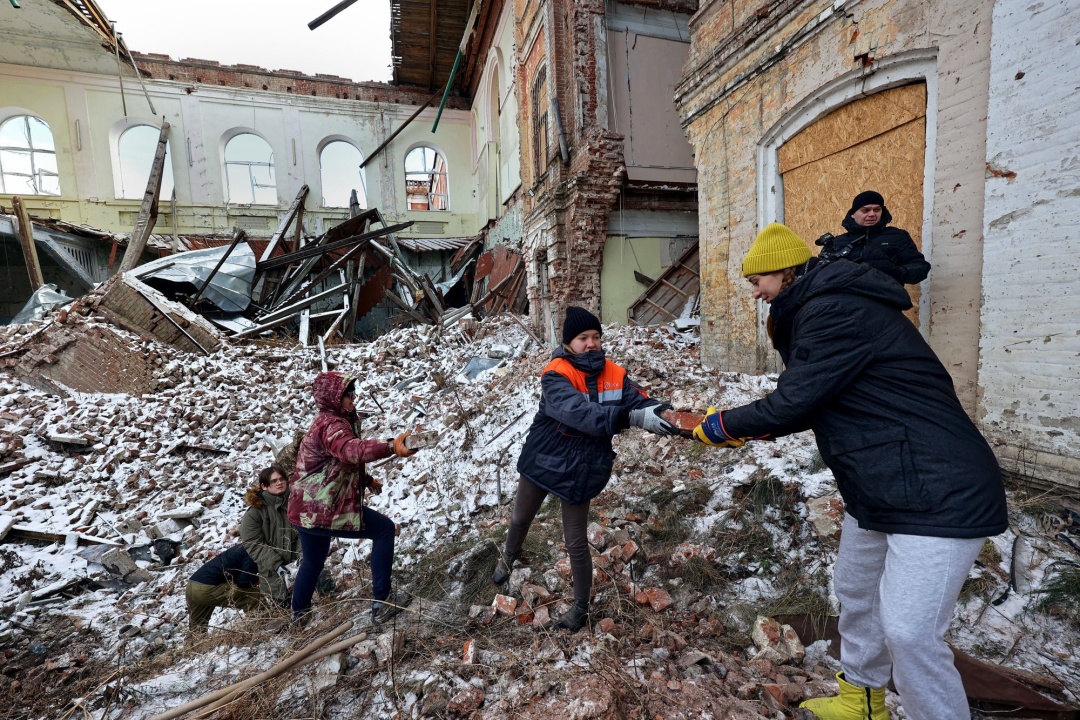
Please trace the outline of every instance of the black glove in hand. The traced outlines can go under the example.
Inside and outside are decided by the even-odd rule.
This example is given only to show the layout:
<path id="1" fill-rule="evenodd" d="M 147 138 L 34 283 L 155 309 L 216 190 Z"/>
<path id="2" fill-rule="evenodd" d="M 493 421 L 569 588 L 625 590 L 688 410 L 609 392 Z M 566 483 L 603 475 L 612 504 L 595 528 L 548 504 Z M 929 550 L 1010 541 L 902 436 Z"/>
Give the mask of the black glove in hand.
<path id="1" fill-rule="evenodd" d="M 671 406 L 667 404 L 659 404 L 633 410 L 629 413 L 629 425 L 641 428 L 649 432 L 660 435 L 680 435 L 678 428 L 663 418 L 661 413 Z"/>

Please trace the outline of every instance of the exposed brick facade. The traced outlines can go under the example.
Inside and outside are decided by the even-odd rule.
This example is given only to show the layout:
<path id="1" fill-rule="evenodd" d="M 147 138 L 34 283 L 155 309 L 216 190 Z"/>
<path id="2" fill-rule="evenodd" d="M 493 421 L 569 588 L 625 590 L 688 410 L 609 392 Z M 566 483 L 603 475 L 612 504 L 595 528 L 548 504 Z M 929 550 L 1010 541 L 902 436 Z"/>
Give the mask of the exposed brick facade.
<path id="1" fill-rule="evenodd" d="M 431 94 L 428 89 L 374 82 L 357 82 L 334 75 L 318 74 L 313 76 L 290 70 L 270 70 L 254 65 L 223 65 L 215 61 L 190 58 L 176 61 L 166 55 L 133 52 L 135 59 L 142 74 L 155 79 L 229 87 L 259 89 L 267 91 L 312 96 L 385 103 L 418 105 L 427 101 Z M 446 106 L 456 109 L 468 109 L 468 101 L 459 97 L 450 97 Z"/>
<path id="2" fill-rule="evenodd" d="M 105 322 L 89 322 L 80 316 L 64 314 L 68 323 L 54 322 L 45 328 L 39 337 L 26 345 L 25 351 L 4 359 L 4 369 L 24 381 L 47 392 L 64 392 L 64 387 L 81 392 L 97 392 L 139 394 L 153 389 L 155 368 L 165 359 L 163 348 L 155 343 L 133 339 Z"/>

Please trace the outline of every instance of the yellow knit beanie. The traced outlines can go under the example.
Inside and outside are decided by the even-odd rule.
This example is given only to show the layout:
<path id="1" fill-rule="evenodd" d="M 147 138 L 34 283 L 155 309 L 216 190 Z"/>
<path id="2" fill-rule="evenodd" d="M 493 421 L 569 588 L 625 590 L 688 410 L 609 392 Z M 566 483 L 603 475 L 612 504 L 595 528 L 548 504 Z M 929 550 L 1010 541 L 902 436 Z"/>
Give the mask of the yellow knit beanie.
<path id="1" fill-rule="evenodd" d="M 742 272 L 744 277 L 766 274 L 801 265 L 811 258 L 812 253 L 803 240 L 785 225 L 773 222 L 760 231 L 742 263 Z"/>

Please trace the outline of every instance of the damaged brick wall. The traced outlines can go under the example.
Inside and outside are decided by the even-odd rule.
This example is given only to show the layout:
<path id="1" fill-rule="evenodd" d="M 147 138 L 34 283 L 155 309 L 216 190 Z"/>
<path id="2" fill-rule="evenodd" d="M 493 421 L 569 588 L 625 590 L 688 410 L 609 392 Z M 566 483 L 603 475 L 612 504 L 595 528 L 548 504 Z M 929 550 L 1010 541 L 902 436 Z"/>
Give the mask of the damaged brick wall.
<path id="1" fill-rule="evenodd" d="M 97 308 L 113 321 L 129 330 L 150 336 L 165 344 L 187 352 L 210 352 L 220 344 L 221 338 L 215 329 L 203 318 L 177 304 L 168 301 L 156 291 L 136 281 L 127 282 L 126 277 L 119 277 L 107 286 Z M 147 296 L 155 297 L 159 307 L 170 311 L 168 316 L 148 300 Z M 133 288 L 133 283 L 138 283 L 140 290 Z"/>
<path id="2" fill-rule="evenodd" d="M 524 62 L 519 63 L 519 86 L 522 90 L 521 146 L 523 174 L 532 186 L 523 199 L 525 255 L 529 261 L 528 294 L 533 323 L 547 334 L 559 326 L 565 307 L 573 303 L 600 312 L 600 274 L 609 216 L 619 196 L 625 176 L 623 137 L 604 131 L 600 110 L 606 111 L 607 100 L 601 73 L 604 48 L 604 3 L 600 0 L 581 2 L 553 2 L 546 18 L 527 2 L 519 6 L 518 40 L 521 47 L 533 24 L 551 19 L 553 27 L 531 29 L 533 39 Z M 535 163 L 532 75 L 546 61 L 548 84 L 557 100 L 549 109 L 550 162 Z M 560 122 L 570 161 L 564 165 L 559 152 Z M 547 266 L 538 270 L 537 262 Z"/>
<path id="3" fill-rule="evenodd" d="M 19 351 L 1 361 L 5 370 L 27 383 L 48 392 L 66 395 L 65 387 L 80 392 L 94 392 L 138 394 L 155 390 L 154 371 L 165 360 L 160 347 L 148 342 L 131 339 L 107 323 L 89 321 L 73 315 L 64 322 L 52 322 L 39 335 L 27 340 Z"/>
<path id="4" fill-rule="evenodd" d="M 134 56 L 143 75 L 159 80 L 167 80 L 185 83 L 256 89 L 301 95 L 397 104 L 423 104 L 430 96 L 430 91 L 424 88 L 413 88 L 374 82 L 356 82 L 349 79 L 327 74 L 307 75 L 298 71 L 286 70 L 268 70 L 259 66 L 242 64 L 226 65 L 211 60 L 193 59 L 174 60 L 163 54 L 134 52 Z M 447 106 L 454 109 L 468 109 L 468 104 L 463 98 L 451 96 Z"/>
<path id="5" fill-rule="evenodd" d="M 929 307 L 926 326 L 931 344 L 951 370 L 961 399 L 970 412 L 975 408 L 978 359 L 982 218 L 991 0 L 971 4 L 955 0 L 891 0 L 849 3 L 837 9 L 832 2 L 786 0 L 765 6 L 745 0 L 714 0 L 703 5 L 690 24 L 692 46 L 675 101 L 694 146 L 698 170 L 702 272 L 702 358 L 707 364 L 727 370 L 758 372 L 770 368 L 774 356 L 762 327 L 759 305 L 751 299 L 741 274 L 741 260 L 762 224 L 783 218 L 780 178 L 769 172 L 767 139 L 806 127 L 831 110 L 877 88 L 922 80 L 927 81 L 927 169 L 933 181 L 924 184 L 924 243 L 934 268 L 923 288 Z"/>

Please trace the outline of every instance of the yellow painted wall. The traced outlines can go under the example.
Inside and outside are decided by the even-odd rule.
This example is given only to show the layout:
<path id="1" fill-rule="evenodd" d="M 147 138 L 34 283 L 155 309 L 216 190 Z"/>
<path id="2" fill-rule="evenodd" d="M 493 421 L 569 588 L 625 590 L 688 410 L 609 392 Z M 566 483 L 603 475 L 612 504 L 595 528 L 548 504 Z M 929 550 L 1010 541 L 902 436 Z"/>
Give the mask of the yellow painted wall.
<path id="1" fill-rule="evenodd" d="M 609 236 L 605 245 L 601 275 L 601 322 L 623 325 L 627 323 L 627 309 L 647 288 L 635 279 L 634 274 L 636 270 L 656 280 L 664 270 L 660 244 L 670 242 L 670 238 L 629 238 L 622 236 Z"/>
<path id="2" fill-rule="evenodd" d="M 303 184 L 311 187 L 306 205 L 305 228 L 317 233 L 346 216 L 346 210 L 321 207 L 319 151 L 329 139 L 347 139 L 366 157 L 415 111 L 415 106 L 399 106 L 233 88 L 148 80 L 147 87 L 157 115 L 152 114 L 140 88 L 129 81 L 125 82 L 126 119 L 117 77 L 0 63 L 0 120 L 29 111 L 49 124 L 56 147 L 62 195 L 24 197 L 31 214 L 56 217 L 109 231 L 131 232 L 140 201 L 118 199 L 114 157 L 119 131 L 140 120 L 158 127 L 162 116 L 170 123 L 170 158 L 176 191 L 177 229 L 181 234 L 226 233 L 239 222 L 252 236 L 269 236 Z M 437 133 L 430 133 L 436 109 L 427 109 L 365 168 L 369 206 L 379 207 L 388 221 L 435 220 L 448 236 L 475 236 L 486 223 L 478 208 L 472 158 L 472 125 L 469 111 L 444 110 Z M 225 206 L 222 153 L 227 138 L 239 130 L 255 130 L 274 149 L 277 206 Z M 403 159 L 410 148 L 418 144 L 431 144 L 446 155 L 450 173 L 450 212 L 406 212 Z M 162 198 L 156 232 L 171 233 L 173 223 L 168 198 Z M 10 195 L 0 194 L 0 205 L 10 207 Z M 433 235 L 413 229 L 412 235 Z"/>

